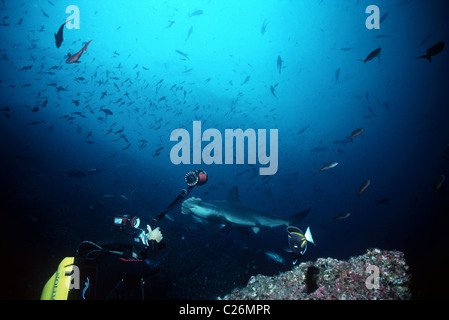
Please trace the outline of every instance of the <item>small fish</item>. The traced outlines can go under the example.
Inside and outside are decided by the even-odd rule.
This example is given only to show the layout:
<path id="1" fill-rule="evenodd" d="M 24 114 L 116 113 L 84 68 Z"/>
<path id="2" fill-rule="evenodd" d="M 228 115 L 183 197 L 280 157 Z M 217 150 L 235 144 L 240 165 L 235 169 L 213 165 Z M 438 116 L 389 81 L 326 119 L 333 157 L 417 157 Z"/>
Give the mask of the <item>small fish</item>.
<path id="1" fill-rule="evenodd" d="M 188 17 L 198 16 L 203 14 L 204 13 L 203 10 L 196 10 L 188 15 L 190 16 Z"/>
<path id="2" fill-rule="evenodd" d="M 27 126 L 37 125 L 45 123 L 46 120 L 42 120 L 40 121 L 36 121 L 28 123 L 27 122 Z"/>
<path id="3" fill-rule="evenodd" d="M 359 189 L 358 196 L 359 196 L 367 189 L 371 182 L 370 180 L 365 180 L 367 181 L 363 182 Z"/>
<path id="4" fill-rule="evenodd" d="M 434 191 L 437 192 L 441 190 L 443 183 L 444 185 L 445 179 L 446 179 L 444 174 L 442 174 L 436 181 L 434 185 Z"/>
<path id="5" fill-rule="evenodd" d="M 344 138 L 348 139 L 352 140 L 350 141 L 353 142 L 353 138 L 360 135 L 364 130 L 364 128 L 359 128 L 355 130 L 351 133 L 351 135 L 347 137 Z"/>
<path id="6" fill-rule="evenodd" d="M 283 61 L 279 55 L 277 58 L 277 67 L 279 71 L 279 75 L 281 73 Z"/>
<path id="7" fill-rule="evenodd" d="M 338 164 L 338 162 L 332 161 L 334 162 L 330 162 L 326 164 L 318 170 L 321 172 L 325 170 L 328 170 L 337 166 Z"/>
<path id="8" fill-rule="evenodd" d="M 100 108 L 100 112 L 101 112 L 105 113 L 106 117 L 109 115 L 113 115 L 113 112 L 111 110 L 107 109 Z"/>
<path id="9" fill-rule="evenodd" d="M 366 65 L 366 61 L 367 62 L 373 59 L 379 55 L 381 51 L 381 48 L 379 48 L 373 51 L 363 60 L 359 59 L 359 61 L 363 61 Z"/>
<path id="10" fill-rule="evenodd" d="M 176 21 L 169 20 L 169 26 L 168 24 L 165 28 L 164 26 L 164 29 L 167 29 L 171 27 L 175 22 Z"/>
<path id="11" fill-rule="evenodd" d="M 190 28 L 186 37 L 185 42 L 187 42 L 187 41 L 190 37 L 193 31 L 193 26 L 191 27 Z"/>
<path id="12" fill-rule="evenodd" d="M 426 55 L 420 56 L 415 59 L 420 59 L 425 58 L 429 60 L 430 63 L 431 61 L 431 57 L 436 55 L 442 52 L 443 48 L 444 50 L 445 42 L 443 41 L 432 46 L 426 51 Z"/>
<path id="13" fill-rule="evenodd" d="M 275 93 L 275 89 L 278 85 L 278 83 L 273 86 L 273 85 L 270 86 L 270 90 L 272 94 L 276 99 L 277 97 Z"/>
<path id="14" fill-rule="evenodd" d="M 350 216 L 352 214 L 348 212 L 344 213 L 343 213 L 335 217 L 333 217 L 333 220 L 336 221 L 340 220 L 344 220 Z"/>
<path id="15" fill-rule="evenodd" d="M 175 52 L 181 55 L 187 59 L 188 60 L 190 60 L 189 56 L 185 53 L 182 52 L 178 50 L 175 50 Z"/>
<path id="16" fill-rule="evenodd" d="M 340 74 L 341 70 L 339 67 L 336 71 L 336 73 L 335 78 L 336 76 L 335 85 L 338 81 L 339 83 Z"/>
<path id="17" fill-rule="evenodd" d="M 377 204 L 388 204 L 392 202 L 392 200 L 388 198 L 383 198 L 379 200 L 377 200 Z"/>
<path id="18" fill-rule="evenodd" d="M 264 35 L 266 31 L 266 29 L 268 22 L 265 20 L 267 19 L 265 19 L 262 25 L 261 32 L 262 35 Z"/>
<path id="19" fill-rule="evenodd" d="M 243 85 L 247 83 L 250 79 L 250 76 L 247 76 L 241 85 Z"/>
<path id="20" fill-rule="evenodd" d="M 297 135 L 299 135 L 305 132 L 310 126 L 308 125 L 309 126 L 305 127 L 298 131 Z"/>
<path id="21" fill-rule="evenodd" d="M 278 254 L 273 252 L 265 251 L 264 253 L 267 255 L 268 259 L 271 259 L 279 263 L 284 263 L 284 259 Z"/>

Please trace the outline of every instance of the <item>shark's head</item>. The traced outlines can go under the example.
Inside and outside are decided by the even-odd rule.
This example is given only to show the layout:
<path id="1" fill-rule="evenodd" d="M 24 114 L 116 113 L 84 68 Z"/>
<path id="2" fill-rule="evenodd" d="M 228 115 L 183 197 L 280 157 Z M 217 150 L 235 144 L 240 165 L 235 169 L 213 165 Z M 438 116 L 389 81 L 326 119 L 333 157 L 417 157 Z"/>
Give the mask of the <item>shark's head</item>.
<path id="1" fill-rule="evenodd" d="M 187 199 L 182 203 L 181 210 L 182 213 L 187 215 L 190 214 L 198 217 L 207 219 L 208 218 L 215 213 L 216 209 L 216 207 L 210 203 L 204 202 L 200 198 L 194 197 L 192 197 Z"/>

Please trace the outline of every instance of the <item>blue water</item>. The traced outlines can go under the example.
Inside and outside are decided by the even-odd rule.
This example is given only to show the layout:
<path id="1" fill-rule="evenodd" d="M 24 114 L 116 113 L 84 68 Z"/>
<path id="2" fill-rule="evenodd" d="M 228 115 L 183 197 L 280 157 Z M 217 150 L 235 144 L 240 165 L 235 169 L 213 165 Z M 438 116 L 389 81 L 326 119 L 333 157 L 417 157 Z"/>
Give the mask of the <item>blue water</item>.
<path id="1" fill-rule="evenodd" d="M 106 240 L 119 230 L 112 224 L 113 216 L 124 214 L 138 215 L 145 224 L 168 206 L 184 187 L 184 173 L 194 169 L 206 170 L 210 181 L 190 193 L 205 200 L 224 199 L 232 186 L 238 186 L 241 201 L 248 206 L 285 217 L 312 207 L 311 211 L 298 228 L 310 226 L 316 245 L 309 245 L 304 261 L 326 256 L 344 260 L 374 247 L 405 252 L 412 273 L 414 298 L 431 298 L 443 295 L 447 262 L 448 182 L 436 193 L 433 184 L 442 174 L 449 175 L 449 107 L 448 98 L 449 78 L 448 47 L 429 61 L 416 58 L 437 42 L 448 41 L 447 1 L 281 1 L 75 1 L 3 1 L 0 5 L 0 87 L 1 203 L 4 231 L 0 234 L 10 290 L 2 295 L 19 299 L 38 299 L 43 286 L 64 256 L 72 256 L 79 242 Z M 235 286 L 245 286 L 251 275 L 274 274 L 292 268 L 285 228 L 263 229 L 257 235 L 199 225 L 177 207 L 159 223 L 166 245 L 160 252 L 162 266 L 149 297 L 172 299 L 209 299 L 229 293 Z M 171 132 L 180 127 L 192 132 L 193 121 L 201 121 L 203 129 L 268 129 L 278 129 L 279 167 L 276 175 L 259 176 L 260 164 L 174 165 L 170 158 Z M 80 29 L 64 29 L 64 40 L 60 48 L 56 48 L 54 35 L 68 16 L 66 8 L 74 3 L 80 9 Z M 367 30 L 365 7 L 376 3 L 383 17 L 380 30 Z M 67 53 L 75 54 L 91 39 L 78 64 L 66 64 Z M 263 251 L 277 252 L 285 259 L 284 265 L 268 259 Z M 381 46 L 381 54 L 365 64 L 359 60 Z M 332 160 L 340 163 L 334 168 L 319 173 L 319 168 Z M 344 138 L 359 127 L 365 130 L 351 142 Z M 370 179 L 371 185 L 358 197 L 359 185 Z M 333 217 L 350 211 L 348 219 L 334 221 Z M 277 65 L 278 56 L 283 62 L 280 70 Z M 391 203 L 376 203 L 387 197 Z"/>

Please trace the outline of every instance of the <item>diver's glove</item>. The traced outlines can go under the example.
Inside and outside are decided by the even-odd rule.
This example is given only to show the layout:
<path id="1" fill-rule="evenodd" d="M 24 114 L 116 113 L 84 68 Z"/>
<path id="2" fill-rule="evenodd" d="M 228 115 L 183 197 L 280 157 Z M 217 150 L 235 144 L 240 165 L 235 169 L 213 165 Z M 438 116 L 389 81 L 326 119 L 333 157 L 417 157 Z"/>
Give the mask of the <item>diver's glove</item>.
<path id="1" fill-rule="evenodd" d="M 147 234 L 148 240 L 154 240 L 158 243 L 160 243 L 163 238 L 162 234 L 159 228 L 160 227 L 158 227 L 153 230 L 151 228 L 148 224 L 147 227 L 148 232 Z"/>

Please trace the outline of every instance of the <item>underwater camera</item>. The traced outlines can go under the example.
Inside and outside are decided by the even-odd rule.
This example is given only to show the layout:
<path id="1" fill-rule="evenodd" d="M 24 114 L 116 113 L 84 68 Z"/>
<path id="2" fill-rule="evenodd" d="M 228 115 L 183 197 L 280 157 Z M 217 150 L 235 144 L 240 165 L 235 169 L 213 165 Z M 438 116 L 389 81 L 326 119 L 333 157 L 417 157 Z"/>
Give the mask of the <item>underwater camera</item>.
<path id="1" fill-rule="evenodd" d="M 124 215 L 122 216 L 114 217 L 114 224 L 123 228 L 138 228 L 140 224 L 140 218 L 139 218 L 135 216 L 134 217 L 126 215 Z"/>
<path id="2" fill-rule="evenodd" d="M 205 184 L 207 182 L 208 178 L 206 171 L 200 170 L 189 171 L 185 176 L 185 183 L 190 187 L 200 186 Z"/>

